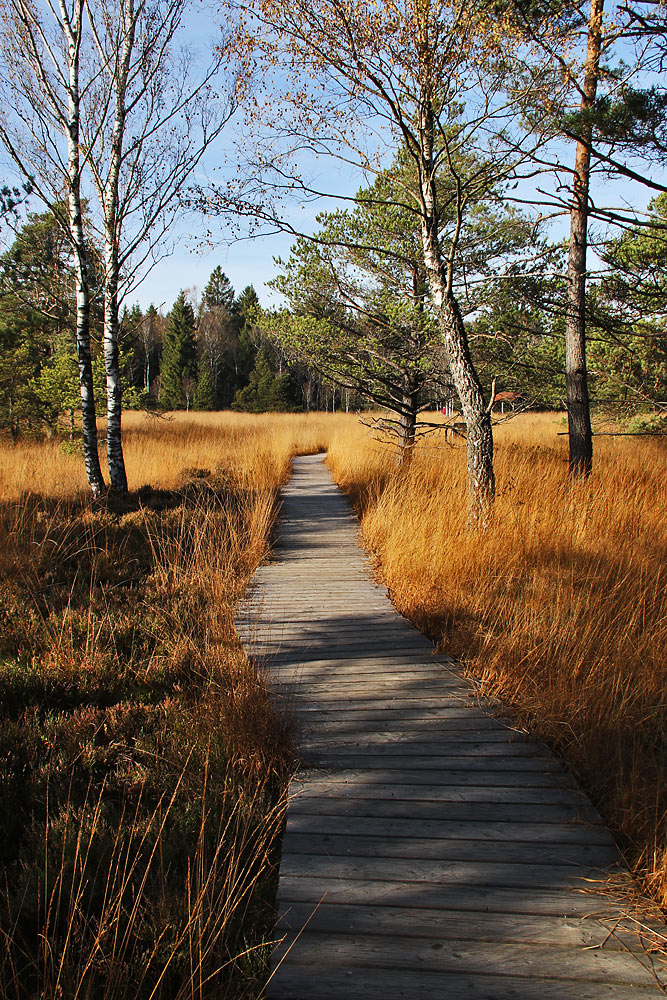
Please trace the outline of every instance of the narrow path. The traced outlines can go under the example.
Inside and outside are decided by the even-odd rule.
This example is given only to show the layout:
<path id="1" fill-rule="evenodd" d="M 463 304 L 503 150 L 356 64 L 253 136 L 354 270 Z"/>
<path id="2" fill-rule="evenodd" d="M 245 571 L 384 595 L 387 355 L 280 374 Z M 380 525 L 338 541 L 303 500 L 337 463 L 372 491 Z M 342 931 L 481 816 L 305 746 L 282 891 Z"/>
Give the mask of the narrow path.
<path id="1" fill-rule="evenodd" d="M 268 671 L 275 697 L 290 708 L 300 727 L 300 770 L 292 784 L 279 881 L 280 936 L 267 997 L 297 1000 L 427 998 L 442 1000 L 642 1000 L 665 995 L 656 983 L 657 965 L 622 906 L 601 890 L 617 859 L 613 841 L 591 805 L 547 750 L 504 722 L 490 702 L 481 702 L 447 657 L 434 655 L 432 644 L 394 610 L 384 590 L 370 581 L 366 559 L 357 544 L 358 522 L 318 455 L 295 459 L 292 481 L 285 489 L 274 560 L 261 568 L 240 616 L 238 630 L 250 656 Z"/>

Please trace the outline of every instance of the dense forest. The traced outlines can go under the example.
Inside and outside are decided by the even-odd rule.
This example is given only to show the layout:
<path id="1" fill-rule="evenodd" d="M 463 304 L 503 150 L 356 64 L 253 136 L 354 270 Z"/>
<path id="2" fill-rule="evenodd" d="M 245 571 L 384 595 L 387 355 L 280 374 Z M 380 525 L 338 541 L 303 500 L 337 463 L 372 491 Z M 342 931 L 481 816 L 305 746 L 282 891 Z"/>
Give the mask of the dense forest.
<path id="1" fill-rule="evenodd" d="M 273 283 L 290 305 L 275 313 L 262 310 L 252 283 L 237 294 L 219 265 L 213 270 L 201 296 L 196 289 L 182 291 L 166 314 L 154 308 L 124 307 L 120 318 L 119 349 L 124 408 L 152 410 L 240 410 L 245 412 L 359 410 L 378 405 L 394 412 L 397 425 L 409 410 L 417 424 L 421 410 L 452 407 L 456 397 L 424 287 L 416 300 L 405 286 L 414 280 L 410 267 L 392 281 L 378 282 L 379 266 L 342 251 L 327 229 L 373 224 L 380 245 L 378 211 L 367 208 L 360 191 L 360 209 L 321 220 L 326 249 L 300 240 Z M 76 344 L 76 308 L 73 267 L 67 245 L 52 213 L 31 213 L 0 260 L 0 427 L 13 441 L 22 435 L 62 433 L 73 448 L 81 435 L 75 415 L 81 406 Z M 589 375 L 594 413 L 637 431 L 662 431 L 665 421 L 664 387 L 667 381 L 667 336 L 664 331 L 667 254 L 660 228 L 667 213 L 667 195 L 660 195 L 650 206 L 657 228 L 629 231 L 601 250 L 614 272 L 591 286 L 587 300 Z M 566 405 L 563 328 L 565 280 L 518 275 L 502 282 L 481 282 L 468 299 L 466 325 L 475 363 L 487 387 L 495 383 L 496 409 L 563 409 Z M 92 366 L 97 410 L 105 410 L 106 380 L 102 346 L 103 314 L 102 279 L 93 269 L 91 322 Z M 507 238 L 508 251 L 527 241 L 525 221 L 514 215 Z M 563 246 L 548 247 L 551 262 L 564 254 Z M 340 290 L 354 268 L 354 289 Z M 473 249 L 478 257 L 486 250 L 482 239 Z"/>

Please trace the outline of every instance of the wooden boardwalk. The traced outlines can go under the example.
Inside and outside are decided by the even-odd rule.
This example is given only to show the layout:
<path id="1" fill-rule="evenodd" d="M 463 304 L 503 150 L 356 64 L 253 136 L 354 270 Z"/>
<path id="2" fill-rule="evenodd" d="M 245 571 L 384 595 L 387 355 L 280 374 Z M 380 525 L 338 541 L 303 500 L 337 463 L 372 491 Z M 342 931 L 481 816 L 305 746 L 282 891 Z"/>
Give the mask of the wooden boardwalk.
<path id="1" fill-rule="evenodd" d="M 432 644 L 394 610 L 383 589 L 373 583 L 356 540 L 358 524 L 346 500 L 333 484 L 320 455 L 295 459 L 292 481 L 285 489 L 274 560 L 260 568 L 237 625 L 249 655 L 267 669 L 276 698 L 289 707 L 299 725 L 301 769 L 292 783 L 279 882 L 279 944 L 267 997 L 297 1000 L 427 998 L 442 1000 L 647 1000 L 664 995 L 658 983 L 665 969 L 651 952 L 651 934 L 627 916 L 628 907 L 601 890 L 617 859 L 613 841 L 590 804 L 549 752 L 504 721 L 490 702 L 481 702 L 447 657 L 434 655 Z"/>

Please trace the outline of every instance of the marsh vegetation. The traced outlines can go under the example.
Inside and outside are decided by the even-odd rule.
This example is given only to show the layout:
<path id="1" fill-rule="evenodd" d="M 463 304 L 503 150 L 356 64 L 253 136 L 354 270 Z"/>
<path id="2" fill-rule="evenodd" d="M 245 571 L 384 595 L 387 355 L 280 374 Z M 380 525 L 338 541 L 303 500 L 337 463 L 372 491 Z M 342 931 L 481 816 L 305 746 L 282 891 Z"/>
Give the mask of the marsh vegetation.
<path id="1" fill-rule="evenodd" d="M 80 997 L 249 997 L 260 994 L 272 932 L 272 900 L 286 787 L 295 760 L 289 719 L 275 715 L 262 678 L 249 665 L 234 634 L 233 611 L 256 565 L 268 553 L 278 488 L 288 478 L 291 455 L 327 449 L 329 467 L 360 513 L 362 539 L 397 608 L 460 660 L 483 692 L 498 697 L 561 756 L 590 793 L 643 884 L 664 907 L 667 896 L 665 721 L 667 606 L 665 530 L 667 452 L 661 439 L 604 438 L 592 476 L 575 480 L 568 476 L 567 445 L 557 414 L 524 415 L 497 428 L 498 496 L 493 520 L 483 534 L 466 526 L 466 451 L 438 434 L 418 443 L 406 467 L 352 415 L 179 414 L 169 420 L 129 413 L 125 438 L 130 494 L 123 498 L 91 499 L 80 459 L 63 453 L 56 441 L 26 442 L 2 449 L 1 671 L 2 843 L 0 991 L 9 998 Z"/>

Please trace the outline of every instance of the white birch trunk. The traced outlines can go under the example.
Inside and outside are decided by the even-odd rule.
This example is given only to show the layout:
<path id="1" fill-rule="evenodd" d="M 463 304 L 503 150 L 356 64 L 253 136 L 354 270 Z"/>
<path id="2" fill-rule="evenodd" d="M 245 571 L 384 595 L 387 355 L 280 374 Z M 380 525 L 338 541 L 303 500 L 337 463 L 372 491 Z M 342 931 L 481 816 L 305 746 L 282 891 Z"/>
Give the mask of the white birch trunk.
<path id="1" fill-rule="evenodd" d="M 119 62 L 114 67 L 111 83 L 114 91 L 114 117 L 108 175 L 99 193 L 104 215 L 105 239 L 104 343 L 107 396 L 107 452 L 111 489 L 120 494 L 127 494 L 128 488 L 122 445 L 122 392 L 119 367 L 118 334 L 119 330 L 118 311 L 119 256 L 118 247 L 119 220 L 118 215 L 120 174 L 122 162 L 125 130 L 127 81 L 136 28 L 134 0 L 123 0 L 120 13 L 123 27 L 122 47 Z"/>
<path id="2" fill-rule="evenodd" d="M 81 169 L 79 149 L 80 130 L 79 58 L 84 0 L 77 0 L 71 21 L 64 3 L 60 0 L 59 7 L 63 26 L 68 38 L 68 113 L 67 132 L 69 188 L 68 193 L 69 224 L 74 251 L 76 276 L 76 344 L 81 394 L 84 456 L 87 478 L 94 496 L 100 495 L 105 488 L 99 461 L 90 341 L 90 303 L 88 275 L 83 227 L 80 188 Z"/>

